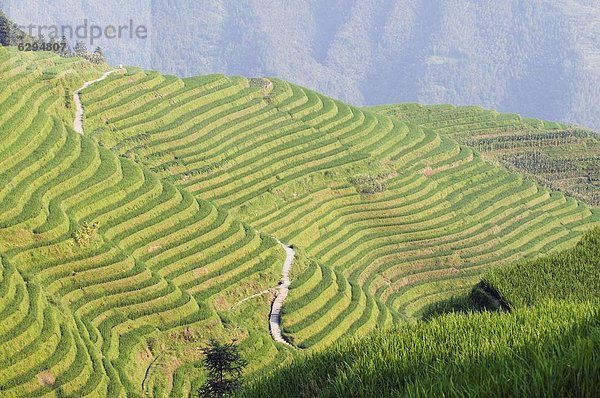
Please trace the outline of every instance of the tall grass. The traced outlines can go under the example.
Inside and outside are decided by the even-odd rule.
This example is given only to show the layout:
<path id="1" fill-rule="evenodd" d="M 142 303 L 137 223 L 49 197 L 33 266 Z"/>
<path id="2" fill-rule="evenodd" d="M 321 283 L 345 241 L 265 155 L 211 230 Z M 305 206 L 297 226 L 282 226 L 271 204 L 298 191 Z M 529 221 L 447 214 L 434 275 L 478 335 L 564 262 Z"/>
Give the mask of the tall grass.
<path id="1" fill-rule="evenodd" d="M 483 288 L 487 288 L 507 306 L 514 308 L 532 305 L 549 298 L 581 302 L 586 301 L 600 302 L 600 228 L 596 228 L 586 234 L 575 248 L 536 259 L 493 270 L 482 277 Z"/>
<path id="2" fill-rule="evenodd" d="M 587 303 L 549 302 L 542 306 L 515 310 L 511 313 L 482 313 L 470 315 L 446 315 L 426 323 L 404 324 L 387 331 L 379 331 L 361 340 L 353 339 L 336 344 L 325 351 L 297 359 L 290 365 L 249 385 L 239 396 L 246 397 L 381 397 L 385 396 L 424 397 L 440 396 L 451 397 L 475 396 L 480 397 L 593 397 L 600 389 L 600 357 L 598 349 L 600 342 L 600 307 Z"/>

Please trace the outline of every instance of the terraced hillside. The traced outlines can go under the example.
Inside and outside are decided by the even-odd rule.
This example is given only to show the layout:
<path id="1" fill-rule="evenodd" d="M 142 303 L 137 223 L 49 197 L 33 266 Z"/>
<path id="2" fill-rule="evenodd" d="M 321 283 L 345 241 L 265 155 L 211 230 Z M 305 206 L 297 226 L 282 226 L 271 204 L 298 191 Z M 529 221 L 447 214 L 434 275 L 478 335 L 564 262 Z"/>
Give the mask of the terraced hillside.
<path id="1" fill-rule="evenodd" d="M 313 397 L 318 396 L 355 397 L 438 397 L 493 396 L 596 397 L 600 387 L 598 349 L 600 337 L 600 227 L 587 232 L 574 248 L 495 269 L 483 275 L 482 280 L 467 295 L 436 303 L 436 311 L 430 313 L 426 322 L 405 323 L 386 330 L 378 330 L 363 338 L 345 338 L 322 351 L 314 351 L 271 373 L 249 383 L 239 396 L 246 397 Z"/>
<path id="2" fill-rule="evenodd" d="M 277 79 L 249 79 L 216 75 L 184 80 L 131 68 L 126 75 L 114 75 L 81 93 L 86 109 L 86 130 L 103 146 L 150 169 L 200 199 L 211 199 L 257 229 L 296 246 L 301 257 L 293 271 L 291 290 L 283 309 L 283 329 L 294 344 L 304 347 L 323 346 L 346 334 L 362 334 L 400 318 L 416 316 L 427 304 L 452 295 L 473 285 L 484 270 L 551 250 L 574 245 L 585 230 L 600 223 L 600 215 L 582 203 L 483 161 L 478 153 L 431 129 L 351 106 Z"/>
<path id="3" fill-rule="evenodd" d="M 233 306 L 244 298 L 277 285 L 285 253 L 275 240 L 234 219 L 228 212 L 192 195 L 125 158 L 121 158 L 72 130 L 74 111 L 70 93 L 84 82 L 99 77 L 103 70 L 79 59 L 66 59 L 45 53 L 18 53 L 12 49 L 0 48 L 0 314 L 0 397 L 36 397 L 51 392 L 57 396 L 182 396 L 193 392 L 204 376 L 198 368 L 201 357 L 197 348 L 212 335 L 237 339 L 250 364 L 249 374 L 260 374 L 291 357 L 289 348 L 273 343 L 268 332 L 268 295 Z"/>
<path id="4" fill-rule="evenodd" d="M 424 106 L 417 104 L 400 104 L 370 108 L 374 111 L 401 119 L 435 131 L 456 140 L 463 145 L 471 147 L 482 153 L 483 158 L 537 180 L 537 182 L 551 189 L 558 190 L 596 207 L 600 206 L 600 135 L 579 127 L 563 125 L 558 123 L 526 118 L 513 114 L 504 114 L 475 107 L 456 107 L 449 105 Z"/>

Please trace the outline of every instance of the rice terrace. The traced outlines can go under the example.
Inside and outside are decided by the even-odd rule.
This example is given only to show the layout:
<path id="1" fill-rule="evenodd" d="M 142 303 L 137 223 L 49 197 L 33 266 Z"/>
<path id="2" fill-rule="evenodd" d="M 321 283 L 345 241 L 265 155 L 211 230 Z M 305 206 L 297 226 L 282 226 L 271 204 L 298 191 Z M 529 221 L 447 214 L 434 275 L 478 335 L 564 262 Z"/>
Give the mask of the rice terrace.
<path id="1" fill-rule="evenodd" d="M 100 48 L 90 53 L 80 42 L 71 52 L 34 50 L 39 43 L 0 13 L 0 240 L 0 397 L 490 397 L 595 397 L 600 387 L 600 135 L 575 123 L 547 121 L 470 106 L 401 104 L 355 106 L 282 78 L 210 74 L 182 77 L 138 66 L 110 64 Z"/>

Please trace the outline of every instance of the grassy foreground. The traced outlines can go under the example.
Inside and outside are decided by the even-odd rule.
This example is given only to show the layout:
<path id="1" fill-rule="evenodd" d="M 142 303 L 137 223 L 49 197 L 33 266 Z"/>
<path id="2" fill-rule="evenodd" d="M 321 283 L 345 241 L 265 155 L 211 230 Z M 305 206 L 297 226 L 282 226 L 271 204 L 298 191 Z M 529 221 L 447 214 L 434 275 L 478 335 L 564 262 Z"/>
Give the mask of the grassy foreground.
<path id="1" fill-rule="evenodd" d="M 389 331 L 378 331 L 362 340 L 349 340 L 333 346 L 328 350 L 297 360 L 293 364 L 254 384 L 240 395 L 246 397 L 266 397 L 284 396 L 311 397 L 320 396 L 358 397 L 405 396 L 416 397 L 449 396 L 530 397 L 534 396 L 557 397 L 576 396 L 591 397 L 600 387 L 597 376 L 600 372 L 598 349 L 600 341 L 600 313 L 598 307 L 591 304 L 581 304 L 552 302 L 544 306 L 519 309 L 511 313 L 482 313 L 468 316 L 453 314 L 434 319 L 429 323 L 403 324 Z"/>
<path id="2" fill-rule="evenodd" d="M 469 299 L 456 298 L 447 302 L 449 309 L 458 311 L 438 317 L 429 317 L 430 321 L 401 324 L 390 330 L 378 331 L 363 339 L 351 339 L 337 344 L 324 351 L 296 360 L 292 365 L 254 383 L 241 395 L 245 397 L 284 396 L 312 397 L 316 396 L 365 397 L 393 396 L 426 397 L 434 396 L 591 397 L 600 389 L 599 366 L 600 324 L 599 288 L 600 228 L 586 234 L 575 248 L 544 257 L 491 271 L 473 291 L 485 291 L 492 297 L 499 297 L 511 312 L 460 313 L 469 309 Z M 482 295 L 471 294 L 471 299 L 481 299 Z"/>

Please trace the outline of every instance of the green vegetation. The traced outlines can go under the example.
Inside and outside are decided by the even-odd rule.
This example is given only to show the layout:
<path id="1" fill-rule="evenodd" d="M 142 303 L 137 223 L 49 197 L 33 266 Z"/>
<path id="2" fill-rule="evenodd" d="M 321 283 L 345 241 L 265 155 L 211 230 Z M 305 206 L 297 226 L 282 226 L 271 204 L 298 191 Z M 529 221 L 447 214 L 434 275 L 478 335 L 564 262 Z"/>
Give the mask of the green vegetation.
<path id="1" fill-rule="evenodd" d="M 579 243 L 573 248 L 531 260 L 520 262 L 495 269 L 483 275 L 482 280 L 469 292 L 436 302 L 424 308 L 422 317 L 425 321 L 445 313 L 467 313 L 484 310 L 509 310 L 539 304 L 549 300 L 561 300 L 578 303 L 589 302 L 598 304 L 600 299 L 600 229 L 597 228 L 586 233 Z"/>
<path id="2" fill-rule="evenodd" d="M 563 252 L 494 270 L 484 276 L 482 281 L 507 307 L 516 308 L 533 305 L 549 299 L 557 299 L 578 302 L 595 301 L 597 304 L 600 299 L 600 228 L 586 234 L 576 247 Z"/>
<path id="3" fill-rule="evenodd" d="M 320 352 L 296 360 L 290 365 L 251 385 L 239 395 L 245 397 L 349 397 L 377 397 L 390 396 L 423 397 L 441 396 L 456 397 L 464 396 L 559 397 L 594 397 L 600 386 L 597 377 L 600 371 L 598 352 L 600 325 L 600 309 L 589 304 L 556 303 L 541 307 L 518 309 L 511 313 L 485 313 L 470 315 L 447 315 L 425 323 L 399 325 L 388 331 L 377 331 L 362 340 L 347 340 Z"/>
<path id="4" fill-rule="evenodd" d="M 578 198 L 593 206 L 600 206 L 600 136 L 583 128 L 563 125 L 558 123 L 525 118 L 512 114 L 501 114 L 476 107 L 455 107 L 448 105 L 423 106 L 416 104 L 401 104 L 373 107 L 372 110 L 432 129 L 482 153 L 484 158 L 532 178 L 542 185 Z"/>
<path id="5" fill-rule="evenodd" d="M 103 50 L 98 46 L 93 53 L 88 51 L 84 41 L 79 41 L 72 47 L 64 35 L 59 42 L 59 37 L 52 37 L 48 41 L 43 35 L 38 37 L 32 37 L 21 30 L 18 25 L 8 19 L 0 8 L 0 46 L 12 46 L 17 48 L 21 51 L 45 51 L 52 52 L 62 57 L 68 58 L 73 57 L 79 57 L 87 60 L 96 65 L 103 65 L 105 62 Z"/>
<path id="6" fill-rule="evenodd" d="M 385 183 L 386 175 L 360 175 L 355 177 L 351 177 L 349 180 L 351 184 L 355 186 L 358 192 L 362 194 L 374 194 L 378 193 L 383 192 L 387 189 L 387 184 Z"/>
<path id="7" fill-rule="evenodd" d="M 202 350 L 205 357 L 203 362 L 208 374 L 208 380 L 198 394 L 202 397 L 224 397 L 238 391 L 242 384 L 242 377 L 243 370 L 247 363 L 241 356 L 238 351 L 238 347 L 233 343 L 229 343 L 223 344 L 218 341 L 213 339 L 208 346 Z"/>
<path id="8" fill-rule="evenodd" d="M 247 374 L 250 379 L 269 375 L 275 368 L 303 355 L 302 351 L 274 343 L 267 328 L 271 293 L 279 280 L 285 254 L 274 237 L 294 246 L 299 256 L 292 271 L 292 287 L 282 311 L 283 332 L 299 348 L 327 347 L 345 336 L 362 336 L 391 325 L 408 332 L 403 321 L 417 319 L 430 304 L 468 291 L 489 269 L 575 245 L 589 228 L 600 225 L 600 214 L 586 205 L 482 161 L 478 153 L 433 130 L 350 106 L 283 81 L 214 75 L 184 79 L 132 68 L 114 73 L 83 91 L 86 137 L 72 131 L 74 108 L 67 98 L 85 82 L 98 78 L 108 67 L 44 52 L 19 52 L 12 48 L 0 48 L 0 249 L 1 261 L 0 298 L 0 346 L 9 356 L 0 359 L 0 391 L 7 396 L 38 396 L 47 393 L 66 396 L 189 396 L 206 382 L 202 350 L 211 338 L 239 342 L 240 354 L 248 360 Z M 581 322 L 571 326 L 584 337 L 593 309 L 585 302 L 574 308 Z M 559 303 L 555 314 L 540 312 L 539 317 L 556 316 L 556 325 L 543 329 L 549 338 L 568 327 Z M 423 326 L 423 333 L 460 332 L 462 325 L 451 330 L 452 317 Z M 536 350 L 525 337 L 499 346 L 502 351 L 521 341 L 523 358 L 535 357 Z M 567 361 L 587 341 L 568 342 L 563 353 Z M 534 328 L 535 315 L 524 310 L 507 316 L 526 319 Z M 473 321 L 482 324 L 497 317 L 489 314 Z M 466 340 L 465 347 L 485 340 Z"/>
<path id="9" fill-rule="evenodd" d="M 80 246 L 86 246 L 92 242 L 95 238 L 98 230 L 98 223 L 94 223 L 90 224 L 85 221 L 81 229 L 75 232 L 74 237 L 76 244 Z"/>
<path id="10" fill-rule="evenodd" d="M 484 161 L 477 152 L 432 129 L 347 105 L 298 86 L 275 79 L 248 79 L 215 75 L 185 80 L 130 68 L 127 75 L 114 75 L 81 93 L 86 109 L 86 129 L 99 144 L 156 172 L 162 178 L 204 200 L 210 200 L 227 209 L 232 216 L 303 251 L 309 266 L 296 273 L 281 317 L 285 336 L 298 347 L 323 347 L 348 334 L 362 335 L 405 318 L 417 318 L 428 305 L 469 290 L 488 269 L 576 244 L 584 231 L 600 223 L 600 214 L 584 204 Z"/>
<path id="11" fill-rule="evenodd" d="M 377 331 L 362 339 L 347 339 L 319 352 L 297 359 L 291 364 L 250 384 L 240 395 L 244 397 L 287 396 L 294 397 L 337 396 L 369 397 L 392 396 L 427 397 L 433 396 L 594 397 L 600 389 L 598 347 L 600 343 L 600 304 L 599 300 L 600 262 L 600 228 L 588 233 L 575 248 L 535 260 L 498 269 L 486 274 L 471 296 L 454 297 L 432 308 L 426 315 L 427 322 L 400 324 L 389 330 Z M 509 302 L 508 311 L 477 312 L 479 295 L 482 283 L 493 294 Z"/>
<path id="12" fill-rule="evenodd" d="M 0 396 L 9 397 L 41 396 L 55 390 L 61 396 L 84 396 L 88 394 L 99 396 L 103 393 L 113 391 L 114 384 L 110 376 L 115 372 L 110 363 L 102 358 L 101 353 L 86 330 L 86 326 L 69 312 L 46 297 L 41 286 L 26 279 L 3 257 L 0 261 L 0 314 L 2 321 L 0 328 Z"/>
<path id="13" fill-rule="evenodd" d="M 6 276 L 0 281 L 0 311 L 4 311 L 0 340 L 7 355 L 0 361 L 0 396 L 35 396 L 53 390 L 64 396 L 141 396 L 145 394 L 182 396 L 197 390 L 205 378 L 199 350 L 210 337 L 238 339 L 242 354 L 250 360 L 248 374 L 261 374 L 292 355 L 289 349 L 277 346 L 268 336 L 268 296 L 261 297 L 232 309 L 242 299 L 277 285 L 284 254 L 275 240 L 232 218 L 228 213 L 173 186 L 128 159 L 122 158 L 71 130 L 73 111 L 64 107 L 64 94 L 80 87 L 83 82 L 97 78 L 103 70 L 83 60 L 62 58 L 48 53 L 24 53 L 0 47 L 0 102 L 3 112 L 0 116 L 0 252 Z"/>

